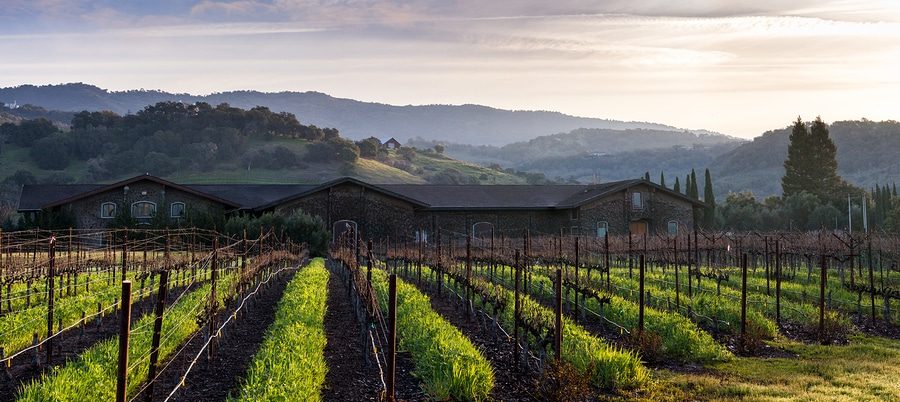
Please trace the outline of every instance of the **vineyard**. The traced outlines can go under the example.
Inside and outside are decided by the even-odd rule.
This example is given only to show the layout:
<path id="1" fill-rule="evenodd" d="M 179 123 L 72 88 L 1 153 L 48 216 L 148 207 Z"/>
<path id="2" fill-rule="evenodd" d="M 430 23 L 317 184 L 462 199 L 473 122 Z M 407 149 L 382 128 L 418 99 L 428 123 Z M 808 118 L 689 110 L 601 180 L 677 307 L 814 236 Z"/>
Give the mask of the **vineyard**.
<path id="1" fill-rule="evenodd" d="M 687 233 L 676 236 L 586 237 L 527 233 L 457 233 L 441 230 L 430 240 L 387 238 L 364 241 L 346 236 L 334 239 L 328 258 L 309 258 L 307 248 L 272 230 L 235 237 L 198 229 L 156 230 L 123 229 L 106 231 L 74 230 L 60 232 L 31 231 L 0 233 L 0 400 L 35 401 L 60 400 L 173 401 L 184 400 L 594 400 L 773 399 L 878 400 L 900 398 L 900 389 L 892 382 L 900 353 L 900 268 L 900 238 L 839 232 L 791 233 Z"/>

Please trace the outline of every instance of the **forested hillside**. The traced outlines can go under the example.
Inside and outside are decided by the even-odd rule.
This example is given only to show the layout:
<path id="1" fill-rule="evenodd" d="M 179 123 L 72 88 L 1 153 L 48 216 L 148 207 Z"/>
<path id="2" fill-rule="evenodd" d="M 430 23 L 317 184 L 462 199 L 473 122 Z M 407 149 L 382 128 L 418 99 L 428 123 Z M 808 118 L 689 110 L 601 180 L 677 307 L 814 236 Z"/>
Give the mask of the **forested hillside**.
<path id="1" fill-rule="evenodd" d="M 16 101 L 20 104 L 34 104 L 51 110 L 72 111 L 98 111 L 107 110 L 122 114 L 134 113 L 147 105 L 165 101 L 221 103 L 248 109 L 262 104 L 274 111 L 292 113 L 301 121 L 324 127 L 339 127 L 346 138 L 361 139 L 372 136 L 384 139 L 394 137 L 403 142 L 414 137 L 463 143 L 501 145 L 558 132 L 566 132 L 580 128 L 602 128 L 620 130 L 638 128 L 667 131 L 681 131 L 674 127 L 656 123 L 619 121 L 605 119 L 577 117 L 549 111 L 521 111 L 505 110 L 477 105 L 439 105 L 399 106 L 333 97 L 319 92 L 288 92 L 268 93 L 256 91 L 232 91 L 200 96 L 196 95 L 147 90 L 109 91 L 88 84 L 65 84 L 42 86 L 25 85 L 0 89 L 0 101 Z"/>
<path id="2" fill-rule="evenodd" d="M 377 139 L 356 142 L 342 138 L 338 130 L 301 124 L 291 113 L 274 113 L 266 107 L 243 109 L 223 104 L 216 106 L 204 103 L 161 102 L 124 117 L 112 112 L 75 112 L 68 125 L 56 124 L 45 118 L 25 119 L 17 116 L 9 122 L 0 124 L 0 173 L 0 202 L 7 210 L 15 204 L 21 185 L 32 183 L 110 182 L 138 174 L 147 173 L 186 183 L 230 182 L 235 183 L 317 183 L 341 176 L 352 176 L 378 183 L 539 183 L 545 181 L 543 175 L 488 168 L 453 160 L 432 149 L 417 150 L 413 148 L 385 149 Z"/>
<path id="3" fill-rule="evenodd" d="M 849 182 L 864 188 L 871 188 L 877 183 L 892 183 L 900 174 L 900 161 L 897 157 L 900 153 L 900 123 L 893 121 L 876 122 L 867 120 L 859 121 L 836 121 L 829 126 L 830 135 L 837 148 L 838 173 Z M 780 194 L 781 190 L 780 178 L 784 173 L 783 163 L 787 156 L 789 129 L 785 128 L 768 132 L 755 139 L 719 156 L 711 163 L 710 168 L 716 177 L 717 192 L 721 192 L 750 190 L 757 196 Z"/>

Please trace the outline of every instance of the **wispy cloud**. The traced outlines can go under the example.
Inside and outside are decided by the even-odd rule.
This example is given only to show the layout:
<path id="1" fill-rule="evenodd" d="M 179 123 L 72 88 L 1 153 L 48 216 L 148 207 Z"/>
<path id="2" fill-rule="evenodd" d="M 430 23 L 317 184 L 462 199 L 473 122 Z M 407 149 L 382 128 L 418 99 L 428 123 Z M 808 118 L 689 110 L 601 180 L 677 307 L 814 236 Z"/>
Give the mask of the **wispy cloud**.
<path id="1" fill-rule="evenodd" d="M 900 2 L 875 0 L 713 1 L 608 0 L 603 2 L 522 0 L 517 2 L 462 0 L 367 1 L 363 0 L 162 0 L 154 2 L 31 0 L 7 0 L 0 10 L 0 54 L 9 55 L 0 62 L 0 85 L 85 81 L 113 89 L 149 88 L 206 93 L 230 89 L 319 90 L 346 97 L 404 104 L 435 103 L 482 103 L 518 109 L 551 109 L 581 115 L 662 122 L 688 127 L 704 127 L 744 136 L 756 135 L 799 114 L 844 118 L 897 118 L 888 101 L 900 91 Z"/>

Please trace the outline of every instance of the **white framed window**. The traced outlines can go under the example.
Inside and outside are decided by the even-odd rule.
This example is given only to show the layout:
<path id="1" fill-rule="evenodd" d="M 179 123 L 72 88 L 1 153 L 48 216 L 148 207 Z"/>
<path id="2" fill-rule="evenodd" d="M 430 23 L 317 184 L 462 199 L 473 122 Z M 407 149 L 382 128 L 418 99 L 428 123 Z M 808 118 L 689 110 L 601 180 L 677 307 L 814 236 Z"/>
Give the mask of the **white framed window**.
<path id="1" fill-rule="evenodd" d="M 152 202 L 148 201 L 140 201 L 134 202 L 131 206 L 131 215 L 133 218 L 140 219 L 152 218 L 156 213 L 156 204 Z"/>
<path id="2" fill-rule="evenodd" d="M 643 209 L 644 206 L 643 201 L 643 197 L 641 192 L 633 192 L 631 196 L 631 199 L 632 209 Z"/>
<path id="3" fill-rule="evenodd" d="M 183 218 L 185 214 L 185 203 L 181 202 L 173 202 L 170 207 L 170 218 Z"/>
<path id="4" fill-rule="evenodd" d="M 667 228 L 668 234 L 674 236 L 678 234 L 678 225 L 679 227 L 678 221 L 674 220 L 669 220 L 668 223 Z"/>
<path id="5" fill-rule="evenodd" d="M 607 236 L 608 234 L 608 222 L 604 221 L 601 221 L 597 223 L 597 237 L 599 238 L 603 238 Z"/>
<path id="6" fill-rule="evenodd" d="M 578 220 L 579 218 L 579 212 L 578 208 L 573 208 L 571 209 L 570 210 L 570 220 Z"/>
<path id="7" fill-rule="evenodd" d="M 572 226 L 571 228 L 570 226 L 570 235 L 576 235 L 574 236 L 580 235 L 580 227 L 576 226 Z"/>
<path id="8" fill-rule="evenodd" d="M 116 204 L 112 202 L 103 202 L 100 207 L 100 217 L 104 219 L 111 219 L 115 217 L 116 213 Z"/>

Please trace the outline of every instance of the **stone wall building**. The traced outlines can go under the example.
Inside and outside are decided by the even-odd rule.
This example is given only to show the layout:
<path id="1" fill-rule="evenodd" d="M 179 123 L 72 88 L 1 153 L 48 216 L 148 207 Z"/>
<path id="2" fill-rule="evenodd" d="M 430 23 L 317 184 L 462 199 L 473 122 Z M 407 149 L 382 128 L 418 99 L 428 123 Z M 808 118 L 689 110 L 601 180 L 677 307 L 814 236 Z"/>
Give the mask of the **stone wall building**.
<path id="1" fill-rule="evenodd" d="M 194 211 L 221 215 L 274 213 L 289 214 L 297 210 L 321 217 L 336 233 L 353 227 L 364 237 L 429 238 L 440 229 L 460 233 L 484 232 L 492 229 L 508 236 L 518 236 L 526 229 L 534 233 L 556 234 L 560 233 L 602 236 L 606 234 L 661 234 L 693 229 L 695 209 L 702 208 L 703 204 L 684 195 L 644 180 L 630 180 L 591 185 L 439 185 L 417 184 L 370 184 L 351 178 L 341 178 L 317 185 L 200 185 L 176 184 L 148 174 L 108 185 L 30 185 L 24 186 L 18 209 L 24 214 L 67 213 L 73 215 L 78 228 L 102 228 L 113 224 L 117 215 L 127 214 L 138 223 L 150 223 L 152 219 L 162 219 L 176 224 Z"/>

